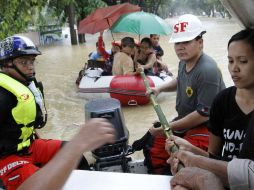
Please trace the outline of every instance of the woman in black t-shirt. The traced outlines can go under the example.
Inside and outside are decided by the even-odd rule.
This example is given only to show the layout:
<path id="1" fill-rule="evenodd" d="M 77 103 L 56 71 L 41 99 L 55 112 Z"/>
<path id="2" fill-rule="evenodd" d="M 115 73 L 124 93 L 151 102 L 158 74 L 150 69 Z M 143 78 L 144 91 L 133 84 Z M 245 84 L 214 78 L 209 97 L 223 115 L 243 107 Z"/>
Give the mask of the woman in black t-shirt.
<path id="1" fill-rule="evenodd" d="M 239 153 L 242 148 L 244 139 L 246 134 L 246 130 L 254 108 L 254 74 L 254 29 L 246 29 L 236 34 L 229 40 L 228 47 L 228 68 L 235 86 L 226 89 L 217 96 L 213 104 L 210 115 L 210 133 L 209 152 L 215 155 L 222 156 L 222 160 L 230 160 L 234 157 L 239 157 Z"/>

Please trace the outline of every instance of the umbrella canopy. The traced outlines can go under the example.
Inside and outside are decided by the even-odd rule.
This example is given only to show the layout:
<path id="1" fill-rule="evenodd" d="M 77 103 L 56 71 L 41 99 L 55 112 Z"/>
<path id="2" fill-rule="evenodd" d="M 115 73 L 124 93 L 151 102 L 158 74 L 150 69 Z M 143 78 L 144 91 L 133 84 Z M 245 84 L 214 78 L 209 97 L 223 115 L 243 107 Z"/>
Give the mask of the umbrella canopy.
<path id="1" fill-rule="evenodd" d="M 116 33 L 121 32 L 126 32 L 133 33 L 141 35 L 142 34 L 151 34 L 168 35 L 172 30 L 170 26 L 161 18 L 156 15 L 150 13 L 142 12 L 134 12 L 136 13 L 131 13 L 123 15 L 115 22 L 111 28 L 111 31 Z"/>
<path id="2" fill-rule="evenodd" d="M 96 33 L 104 30 L 110 28 L 115 21 L 123 14 L 129 13 L 132 12 L 140 11 L 141 8 L 139 6 L 128 3 L 124 3 L 124 4 L 117 5 L 100 8 L 96 9 L 95 11 L 84 19 L 79 22 L 78 31 L 79 34 L 89 33 L 90 34 L 94 34 Z"/>

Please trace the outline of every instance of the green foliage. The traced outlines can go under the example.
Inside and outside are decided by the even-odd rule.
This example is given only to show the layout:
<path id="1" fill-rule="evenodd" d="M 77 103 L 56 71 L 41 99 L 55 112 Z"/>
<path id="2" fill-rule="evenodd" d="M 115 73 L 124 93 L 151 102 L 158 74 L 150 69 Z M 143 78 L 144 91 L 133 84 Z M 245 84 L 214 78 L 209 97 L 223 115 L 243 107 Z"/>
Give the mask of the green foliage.
<path id="1" fill-rule="evenodd" d="M 219 13 L 220 15 L 224 17 L 226 12 L 227 13 L 228 13 L 224 8 L 221 3 L 220 0 L 163 0 L 163 1 L 160 6 L 158 13 L 160 15 L 163 17 L 170 16 L 179 15 L 187 13 L 190 13 L 198 15 L 203 15 L 204 13 L 208 16 L 215 16 L 215 12 Z"/>
<path id="2" fill-rule="evenodd" d="M 55 24 L 59 24 L 67 22 L 67 20 L 71 16 L 67 14 L 66 7 L 72 2 L 75 7 L 75 17 L 77 23 L 99 7 L 104 7 L 108 5 L 104 2 L 108 2 L 110 1 L 94 0 L 0 0 L 0 40 L 8 36 L 18 33 L 23 32 L 27 30 L 29 25 L 35 27 L 41 25 Z M 204 12 L 208 15 L 214 15 L 215 10 L 224 16 L 226 11 L 221 4 L 219 0 L 130 0 L 131 3 L 136 4 L 142 7 L 144 11 L 152 12 L 161 16 L 164 17 L 186 13 L 202 14 Z"/>
<path id="3" fill-rule="evenodd" d="M 34 19 L 33 15 L 38 11 L 44 6 L 45 6 L 45 1 L 43 0 L 0 0 L 0 39 L 2 39 L 13 34 L 23 32 L 27 29 L 28 25 L 34 22 L 33 17 Z"/>
<path id="4" fill-rule="evenodd" d="M 186 13 L 190 13 L 198 15 L 200 15 L 204 13 L 208 16 L 214 16 L 215 12 L 216 11 L 223 16 L 224 16 L 226 11 L 219 0 L 130 0 L 131 3 L 141 6 L 144 11 L 151 12 L 157 14 L 162 17 L 185 14 Z"/>
<path id="5" fill-rule="evenodd" d="M 107 5 L 106 3 L 101 0 L 76 0 L 76 12 L 77 20 L 81 20 L 87 16 L 92 12 L 96 10 L 97 8 L 102 7 L 106 7 Z"/>
<path id="6" fill-rule="evenodd" d="M 76 10 L 76 16 L 77 20 L 82 19 L 93 11 L 97 8 L 106 6 L 106 3 L 100 0 L 52 0 L 48 1 L 44 0 L 0 0 L 0 40 L 8 36 L 18 33 L 25 32 L 28 28 L 28 26 L 32 26 L 36 28 L 40 25 L 58 24 L 65 23 L 68 16 L 65 11 L 66 7 L 70 2 L 74 3 Z"/>
<path id="7" fill-rule="evenodd" d="M 56 0 L 50 0 L 48 6 L 48 10 L 51 10 L 53 16 L 57 17 L 58 19 L 58 21 L 65 22 L 67 17 L 68 17 L 66 9 L 66 5 L 67 6 L 72 2 L 74 3 L 75 7 L 75 16 L 77 20 L 78 20 L 82 19 L 88 15 L 93 11 L 99 7 L 103 7 L 107 6 L 107 4 L 101 0 L 60 0 L 62 1 Z"/>
<path id="8" fill-rule="evenodd" d="M 62 23 L 66 21 L 67 16 L 65 12 L 66 12 L 66 6 L 68 6 L 71 2 L 75 2 L 75 0 L 60 0 L 62 1 L 56 0 L 50 0 L 47 6 L 48 7 L 47 16 L 49 11 L 50 12 L 53 18 L 54 16 L 56 20 L 60 23 Z M 46 21 L 47 19 L 49 20 L 46 16 Z"/>

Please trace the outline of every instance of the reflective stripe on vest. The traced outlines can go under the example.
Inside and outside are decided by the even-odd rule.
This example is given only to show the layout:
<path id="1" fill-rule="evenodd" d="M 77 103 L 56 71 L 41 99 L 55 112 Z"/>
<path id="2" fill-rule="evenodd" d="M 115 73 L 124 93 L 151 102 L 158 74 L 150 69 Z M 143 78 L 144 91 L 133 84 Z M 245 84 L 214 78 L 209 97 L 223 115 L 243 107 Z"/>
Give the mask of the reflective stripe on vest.
<path id="1" fill-rule="evenodd" d="M 12 115 L 15 121 L 18 125 L 22 125 L 21 130 L 21 136 L 18 138 L 22 140 L 22 141 L 18 146 L 17 151 L 22 150 L 24 146 L 25 147 L 29 147 L 30 145 L 30 139 L 32 135 L 33 137 L 33 123 L 35 122 L 36 114 L 36 103 L 34 97 L 34 96 L 30 90 L 24 85 L 16 80 L 3 73 L 0 73 L 0 86 L 4 88 L 16 96 L 17 100 L 17 104 L 12 110 Z"/>

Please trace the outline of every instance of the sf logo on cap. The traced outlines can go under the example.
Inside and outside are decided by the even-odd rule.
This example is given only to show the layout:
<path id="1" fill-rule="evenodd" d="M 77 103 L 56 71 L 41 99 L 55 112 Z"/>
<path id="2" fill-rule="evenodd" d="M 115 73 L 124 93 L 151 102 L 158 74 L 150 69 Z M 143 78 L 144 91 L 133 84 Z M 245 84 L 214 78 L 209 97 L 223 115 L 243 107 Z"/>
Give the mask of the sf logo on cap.
<path id="1" fill-rule="evenodd" d="M 182 23 L 175 24 L 174 27 L 174 33 L 183 32 L 185 32 L 186 28 L 188 24 L 188 22 L 180 22 Z"/>

